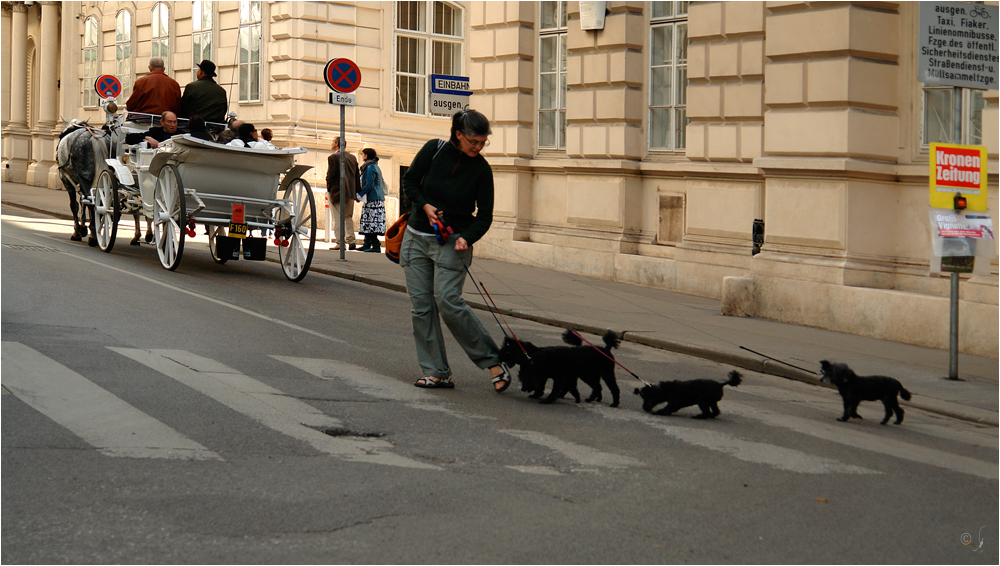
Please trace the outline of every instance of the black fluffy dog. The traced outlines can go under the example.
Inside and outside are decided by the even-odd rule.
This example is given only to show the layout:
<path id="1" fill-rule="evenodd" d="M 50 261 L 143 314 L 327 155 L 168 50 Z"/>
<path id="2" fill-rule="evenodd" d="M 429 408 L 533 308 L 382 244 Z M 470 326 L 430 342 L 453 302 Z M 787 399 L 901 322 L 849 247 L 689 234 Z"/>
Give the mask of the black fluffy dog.
<path id="1" fill-rule="evenodd" d="M 742 375 L 735 370 L 730 372 L 728 381 L 719 382 L 708 379 L 700 379 L 684 381 L 662 381 L 655 385 L 648 385 L 640 389 L 635 389 L 634 393 L 643 399 L 643 410 L 658 415 L 670 415 L 682 408 L 694 405 L 698 405 L 701 410 L 700 414 L 692 417 L 698 419 L 716 418 L 720 413 L 717 403 L 723 398 L 723 389 L 724 385 L 737 386 L 742 382 Z M 665 402 L 665 407 L 657 411 L 652 411 L 653 407 Z"/>
<path id="2" fill-rule="evenodd" d="M 523 341 L 518 342 L 509 337 L 505 337 L 500 353 L 500 360 L 510 367 L 520 366 L 518 375 L 523 391 L 533 391 L 529 398 L 540 398 L 544 393 L 547 380 L 551 378 L 554 383 L 551 392 L 541 403 L 551 403 L 568 393 L 572 394 L 576 402 L 581 402 L 577 386 L 577 379 L 582 380 L 593 390 L 587 402 L 602 401 L 602 379 L 612 394 L 611 407 L 618 407 L 620 392 L 615 375 L 615 362 L 611 350 L 620 346 L 620 337 L 612 330 L 606 331 L 602 338 L 605 346 L 599 348 L 584 344 L 572 330 L 568 329 L 561 336 L 568 346 L 538 347 L 529 342 Z"/>
<path id="3" fill-rule="evenodd" d="M 897 379 L 885 376 L 859 376 L 844 363 L 834 363 L 824 360 L 821 361 L 822 381 L 828 381 L 834 384 L 838 389 L 843 401 L 844 413 L 837 421 L 845 422 L 851 418 L 863 419 L 856 411 L 861 401 L 881 401 L 885 409 L 885 415 L 880 424 L 886 424 L 894 412 L 896 416 L 895 424 L 899 425 L 903 421 L 904 413 L 898 402 L 897 395 L 907 401 L 911 399 L 911 393 L 905 389 Z"/>

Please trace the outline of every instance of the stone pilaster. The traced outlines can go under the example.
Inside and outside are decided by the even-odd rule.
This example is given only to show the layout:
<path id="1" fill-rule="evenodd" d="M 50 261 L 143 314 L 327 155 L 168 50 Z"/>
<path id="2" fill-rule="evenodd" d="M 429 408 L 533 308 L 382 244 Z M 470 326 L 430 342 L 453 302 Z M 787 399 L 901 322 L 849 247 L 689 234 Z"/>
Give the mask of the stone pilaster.
<path id="1" fill-rule="evenodd" d="M 27 170 L 27 183 L 36 186 L 59 186 L 52 183 L 58 181 L 55 157 L 55 150 L 58 138 L 57 125 L 57 99 L 58 89 L 56 72 L 45 72 L 45 70 L 55 70 L 59 68 L 61 3 L 52 1 L 41 2 L 40 38 L 40 60 L 39 87 L 36 99 L 38 106 L 38 119 L 32 134 L 32 161 Z"/>
<path id="2" fill-rule="evenodd" d="M 10 96 L 10 117 L 4 135 L 3 149 L 5 161 L 3 172 L 3 180 L 21 183 L 26 181 L 28 164 L 30 157 L 30 134 L 28 130 L 27 101 L 25 96 L 20 93 L 27 93 L 27 7 L 21 2 L 12 3 L 10 43 L 10 92 L 16 95 Z"/>

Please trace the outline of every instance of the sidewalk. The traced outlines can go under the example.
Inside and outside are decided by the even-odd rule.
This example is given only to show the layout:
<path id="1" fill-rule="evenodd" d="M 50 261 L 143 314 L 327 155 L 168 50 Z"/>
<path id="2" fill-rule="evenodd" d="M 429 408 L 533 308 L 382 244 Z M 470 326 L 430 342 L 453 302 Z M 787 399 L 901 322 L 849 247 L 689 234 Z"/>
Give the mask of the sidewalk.
<path id="1" fill-rule="evenodd" d="M 563 273 L 544 268 L 476 258 L 471 273 L 486 288 L 504 316 L 531 320 L 599 335 L 608 328 L 627 331 L 624 340 L 809 383 L 818 383 L 818 376 L 764 358 L 768 356 L 809 371 L 819 372 L 819 361 L 826 359 L 846 363 L 861 374 L 879 374 L 895 376 L 913 393 L 913 401 L 903 404 L 967 420 L 998 426 L 998 377 L 1000 365 L 996 359 L 960 354 L 959 363 L 960 382 L 947 380 L 949 352 L 766 320 L 722 316 L 717 300 Z M 347 251 L 345 261 L 323 241 L 320 229 L 311 271 L 405 292 L 402 269 L 380 254 Z M 71 218 L 66 192 L 4 182 L 0 196 L 3 204 L 41 212 L 62 218 Z M 464 297 L 475 308 L 486 309 L 485 303 L 473 284 L 467 284 Z M 666 376 L 644 376 L 647 382 L 670 378 Z M 124 222 L 125 230 L 131 230 L 131 219 Z"/>

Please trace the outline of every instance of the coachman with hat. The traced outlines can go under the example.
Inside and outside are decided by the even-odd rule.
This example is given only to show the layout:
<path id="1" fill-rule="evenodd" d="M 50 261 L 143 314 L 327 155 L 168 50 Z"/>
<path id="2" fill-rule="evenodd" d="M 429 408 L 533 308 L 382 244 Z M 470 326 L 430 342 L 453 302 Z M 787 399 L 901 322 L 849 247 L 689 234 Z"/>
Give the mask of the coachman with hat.
<path id="1" fill-rule="evenodd" d="M 186 118 L 197 115 L 201 116 L 206 122 L 225 123 L 225 118 L 228 105 L 227 100 L 227 94 L 224 88 L 217 84 L 214 79 L 216 75 L 216 66 L 211 60 L 204 60 L 197 65 L 196 80 L 186 85 L 181 100 L 180 116 Z"/>

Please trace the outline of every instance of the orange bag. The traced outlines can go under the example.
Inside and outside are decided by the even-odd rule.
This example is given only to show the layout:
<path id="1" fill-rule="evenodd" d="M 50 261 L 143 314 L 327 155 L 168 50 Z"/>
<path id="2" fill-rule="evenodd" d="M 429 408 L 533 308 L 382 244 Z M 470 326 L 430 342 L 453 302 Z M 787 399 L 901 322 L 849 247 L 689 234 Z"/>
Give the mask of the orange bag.
<path id="1" fill-rule="evenodd" d="M 405 233 L 410 212 L 408 211 L 398 218 L 387 230 L 385 234 L 385 255 L 393 262 L 398 264 L 400 260 L 400 251 L 403 238 Z"/>

